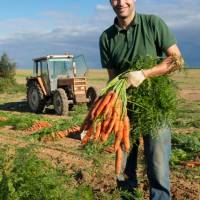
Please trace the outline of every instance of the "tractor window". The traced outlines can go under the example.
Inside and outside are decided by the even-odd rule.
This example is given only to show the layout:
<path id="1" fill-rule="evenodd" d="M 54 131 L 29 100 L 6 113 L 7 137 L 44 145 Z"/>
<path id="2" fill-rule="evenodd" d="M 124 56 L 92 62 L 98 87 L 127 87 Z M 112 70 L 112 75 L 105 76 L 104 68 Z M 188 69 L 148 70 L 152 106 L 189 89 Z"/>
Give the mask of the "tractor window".
<path id="1" fill-rule="evenodd" d="M 46 91 L 50 91 L 49 76 L 48 67 L 47 62 L 48 61 L 44 60 L 42 61 L 41 62 L 42 76 L 45 88 L 48 90 Z"/>
<path id="2" fill-rule="evenodd" d="M 72 61 L 71 60 L 67 61 L 69 60 L 54 60 L 56 59 L 50 61 L 51 70 L 53 73 L 53 77 L 55 78 L 59 76 L 65 76 L 70 77 L 71 75 L 71 69 L 70 69 L 72 65 Z"/>
<path id="3" fill-rule="evenodd" d="M 42 66 L 42 75 L 44 76 L 48 76 L 48 69 L 47 62 L 46 61 L 43 61 L 41 62 Z"/>
<path id="4" fill-rule="evenodd" d="M 35 61 L 33 67 L 33 76 L 40 76 L 41 74 L 41 63 L 39 61 Z"/>

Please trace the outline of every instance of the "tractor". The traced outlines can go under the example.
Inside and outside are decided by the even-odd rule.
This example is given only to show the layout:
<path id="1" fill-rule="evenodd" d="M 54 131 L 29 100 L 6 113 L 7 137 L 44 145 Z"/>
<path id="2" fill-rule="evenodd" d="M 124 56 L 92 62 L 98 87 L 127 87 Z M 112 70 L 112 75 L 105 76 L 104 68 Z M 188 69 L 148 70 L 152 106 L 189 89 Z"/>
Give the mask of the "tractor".
<path id="1" fill-rule="evenodd" d="M 27 101 L 31 111 L 37 113 L 42 113 L 45 107 L 47 107 L 53 104 L 56 114 L 61 115 L 68 115 L 69 110 L 76 104 L 86 103 L 89 108 L 94 101 L 97 96 L 97 92 L 95 88 L 87 86 L 86 74 L 87 70 L 85 59 L 83 55 L 75 57 L 72 55 L 67 53 L 62 55 L 49 55 L 33 59 L 33 73 L 31 77 L 27 77 L 26 85 L 27 89 Z"/>

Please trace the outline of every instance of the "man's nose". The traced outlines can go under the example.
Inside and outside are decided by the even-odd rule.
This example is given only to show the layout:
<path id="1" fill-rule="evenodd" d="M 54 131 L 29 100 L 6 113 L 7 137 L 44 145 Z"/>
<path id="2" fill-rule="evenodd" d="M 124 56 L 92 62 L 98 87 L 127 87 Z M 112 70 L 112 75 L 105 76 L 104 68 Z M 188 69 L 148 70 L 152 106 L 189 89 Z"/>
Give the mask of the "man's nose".
<path id="1" fill-rule="evenodd" d="M 118 2 L 118 5 L 124 5 L 124 4 L 126 0 L 118 0 L 117 4 Z"/>

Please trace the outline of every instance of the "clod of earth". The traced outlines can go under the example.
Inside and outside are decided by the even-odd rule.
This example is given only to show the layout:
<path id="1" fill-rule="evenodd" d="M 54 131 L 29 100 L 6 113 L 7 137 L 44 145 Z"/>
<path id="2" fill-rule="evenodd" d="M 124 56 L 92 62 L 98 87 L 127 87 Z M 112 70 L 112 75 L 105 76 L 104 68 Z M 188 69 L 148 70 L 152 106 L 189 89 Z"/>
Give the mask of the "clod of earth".
<path id="1" fill-rule="evenodd" d="M 6 117 L 0 116 L 0 121 L 7 121 L 9 119 Z"/>

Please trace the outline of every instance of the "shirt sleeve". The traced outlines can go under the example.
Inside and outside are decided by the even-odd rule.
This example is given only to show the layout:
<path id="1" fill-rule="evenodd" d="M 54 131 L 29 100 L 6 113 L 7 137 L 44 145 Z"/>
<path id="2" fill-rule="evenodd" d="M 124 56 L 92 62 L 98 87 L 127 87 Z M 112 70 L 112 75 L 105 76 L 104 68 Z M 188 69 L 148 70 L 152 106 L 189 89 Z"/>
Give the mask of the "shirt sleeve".
<path id="1" fill-rule="evenodd" d="M 177 43 L 177 42 L 174 35 L 164 21 L 160 18 L 156 16 L 153 16 L 153 23 L 155 34 L 154 36 L 155 42 L 158 48 L 159 48 L 163 51 L 166 52 L 168 48 Z"/>
<path id="2" fill-rule="evenodd" d="M 100 37 L 99 41 L 100 55 L 101 60 L 102 68 L 112 69 L 111 63 L 110 61 L 109 50 L 108 45 L 108 41 L 106 37 L 106 33 L 104 31 Z"/>

